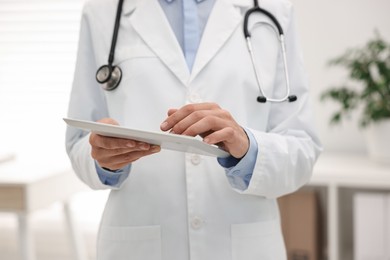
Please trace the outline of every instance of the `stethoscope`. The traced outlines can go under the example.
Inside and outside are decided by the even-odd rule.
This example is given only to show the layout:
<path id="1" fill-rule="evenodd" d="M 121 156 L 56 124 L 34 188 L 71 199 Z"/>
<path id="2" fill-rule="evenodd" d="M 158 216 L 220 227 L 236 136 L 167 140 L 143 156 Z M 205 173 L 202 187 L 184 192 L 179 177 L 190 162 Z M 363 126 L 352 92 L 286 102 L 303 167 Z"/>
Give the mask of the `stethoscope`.
<path id="1" fill-rule="evenodd" d="M 277 103 L 286 101 L 293 102 L 297 100 L 297 96 L 293 95 L 290 95 L 290 82 L 288 72 L 288 68 L 286 55 L 286 51 L 284 37 L 284 33 L 282 28 L 275 16 L 266 10 L 259 7 L 258 0 L 254 0 L 254 7 L 248 10 L 245 14 L 243 28 L 248 50 L 249 51 L 256 79 L 260 94 L 257 98 L 257 102 L 264 103 L 268 101 Z M 249 28 L 248 23 L 250 15 L 257 12 L 261 13 L 266 16 L 273 22 L 277 29 L 277 30 L 267 22 L 257 22 L 253 27 L 260 24 L 264 24 L 272 28 L 275 33 L 278 37 L 282 54 L 284 68 L 284 72 L 286 85 L 286 91 L 285 95 L 281 98 L 271 98 L 267 96 L 264 90 L 260 81 L 260 75 L 259 75 L 253 52 L 251 41 L 251 34 L 248 28 Z"/>
<path id="2" fill-rule="evenodd" d="M 114 30 L 111 45 L 108 61 L 108 64 L 100 67 L 97 71 L 96 75 L 96 79 L 98 83 L 102 84 L 102 88 L 107 91 L 111 91 L 117 88 L 121 82 L 122 76 L 122 71 L 119 66 L 115 66 L 113 65 L 115 50 L 118 34 L 123 3 L 124 0 L 119 0 L 116 16 Z"/>
<path id="3" fill-rule="evenodd" d="M 283 29 L 273 14 L 259 7 L 258 0 L 254 0 L 254 7 L 248 10 L 245 14 L 243 28 L 245 38 L 247 43 L 247 47 L 250 54 L 251 60 L 260 94 L 257 98 L 257 101 L 261 103 L 270 102 L 274 102 L 278 103 L 287 101 L 292 102 L 297 100 L 296 95 L 290 95 L 290 84 L 289 80 L 285 46 Z M 259 12 L 265 15 L 274 23 L 277 28 L 277 32 L 274 27 L 264 22 L 259 22 L 254 25 L 265 24 L 271 27 L 277 35 L 280 43 L 284 66 L 284 70 L 286 85 L 286 93 L 284 97 L 280 98 L 270 98 L 265 92 L 260 81 L 260 78 L 254 56 L 251 41 L 251 35 L 248 27 L 248 23 L 250 15 L 257 12 Z M 121 82 L 122 72 L 119 66 L 112 65 L 113 63 L 115 52 L 115 48 L 119 30 L 120 18 L 122 12 L 123 0 L 119 0 L 116 16 L 114 29 L 110 51 L 109 55 L 108 64 L 102 66 L 97 70 L 96 79 L 102 86 L 103 90 L 111 91 L 117 88 Z"/>

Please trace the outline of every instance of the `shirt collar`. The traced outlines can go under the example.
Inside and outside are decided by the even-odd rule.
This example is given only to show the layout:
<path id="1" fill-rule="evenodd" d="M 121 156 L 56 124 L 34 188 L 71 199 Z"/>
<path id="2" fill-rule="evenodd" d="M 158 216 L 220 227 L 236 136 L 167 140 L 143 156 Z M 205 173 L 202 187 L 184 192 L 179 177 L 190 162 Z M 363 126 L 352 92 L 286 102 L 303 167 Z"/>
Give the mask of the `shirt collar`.
<path id="1" fill-rule="evenodd" d="M 192 0 L 195 1 L 196 3 L 200 3 L 207 0 Z M 177 0 L 164 0 L 168 3 L 171 3 Z M 186 0 L 182 0 L 184 1 Z"/>

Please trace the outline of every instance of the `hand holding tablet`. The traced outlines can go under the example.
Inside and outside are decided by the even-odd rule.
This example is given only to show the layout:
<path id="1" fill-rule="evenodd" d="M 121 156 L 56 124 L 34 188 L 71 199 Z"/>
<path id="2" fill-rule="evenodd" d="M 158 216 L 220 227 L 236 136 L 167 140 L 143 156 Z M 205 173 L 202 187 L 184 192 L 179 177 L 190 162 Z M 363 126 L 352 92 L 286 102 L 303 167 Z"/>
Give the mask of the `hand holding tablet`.
<path id="1" fill-rule="evenodd" d="M 136 140 L 138 141 L 160 146 L 161 149 L 165 149 L 198 154 L 217 157 L 228 157 L 230 154 L 214 145 L 210 145 L 194 137 L 189 136 L 172 134 L 161 132 L 154 132 L 128 128 L 120 126 L 101 123 L 67 118 L 63 120 L 70 126 L 93 132 L 104 136 L 113 137 Z"/>

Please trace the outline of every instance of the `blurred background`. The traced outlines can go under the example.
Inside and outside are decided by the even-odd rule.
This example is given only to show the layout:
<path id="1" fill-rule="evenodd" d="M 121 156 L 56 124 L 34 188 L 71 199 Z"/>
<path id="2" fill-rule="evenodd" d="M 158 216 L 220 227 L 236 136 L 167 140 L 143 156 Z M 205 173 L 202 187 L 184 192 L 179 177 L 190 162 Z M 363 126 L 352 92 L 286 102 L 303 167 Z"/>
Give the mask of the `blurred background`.
<path id="1" fill-rule="evenodd" d="M 375 38 L 376 29 L 384 40 L 390 41 L 390 0 L 292 0 L 302 49 L 311 89 L 312 103 L 315 115 L 315 122 L 325 149 L 313 176 L 313 182 L 301 190 L 302 197 L 284 199 L 282 212 L 291 217 L 283 218 L 289 252 L 289 259 L 303 260 L 320 259 L 377 259 L 390 260 L 390 169 L 384 158 L 380 163 L 369 157 L 365 130 L 359 127 L 359 109 L 339 124 L 332 126 L 328 123 L 332 115 L 340 107 L 336 102 L 320 102 L 321 94 L 333 86 L 343 85 L 349 73 L 341 67 L 328 67 L 328 61 L 343 54 L 348 48 L 363 47 L 371 39 Z M 7 202 L 16 191 L 4 188 L 5 184 L 16 187 L 16 182 L 26 185 L 34 184 L 54 172 L 63 172 L 70 168 L 64 146 L 65 123 L 61 120 L 66 115 L 76 56 L 80 17 L 83 0 L 0 0 L 0 203 Z M 94 260 L 96 232 L 107 195 L 106 191 L 91 192 L 81 185 L 75 186 L 52 200 L 47 199 L 47 205 L 31 206 L 25 211 L 23 201 L 16 210 L 10 204 L 0 209 L 0 260 L 22 259 L 24 250 L 27 260 L 29 254 L 34 254 L 37 259 L 76 259 L 75 249 L 79 248 L 78 260 L 86 257 Z M 303 227 L 292 222 L 292 215 L 302 220 L 301 213 L 310 218 Z M 39 191 L 37 197 L 44 201 L 46 185 L 31 188 Z M 32 202 L 27 192 L 17 198 Z M 390 136 L 388 131 L 381 141 L 389 143 Z M 302 205 L 302 200 L 307 207 L 297 209 L 294 205 Z M 16 181 L 9 177 L 11 173 L 19 176 Z M 27 173 L 38 177 L 24 178 Z M 76 178 L 68 183 L 77 183 Z M 66 200 L 64 212 L 63 204 Z"/>

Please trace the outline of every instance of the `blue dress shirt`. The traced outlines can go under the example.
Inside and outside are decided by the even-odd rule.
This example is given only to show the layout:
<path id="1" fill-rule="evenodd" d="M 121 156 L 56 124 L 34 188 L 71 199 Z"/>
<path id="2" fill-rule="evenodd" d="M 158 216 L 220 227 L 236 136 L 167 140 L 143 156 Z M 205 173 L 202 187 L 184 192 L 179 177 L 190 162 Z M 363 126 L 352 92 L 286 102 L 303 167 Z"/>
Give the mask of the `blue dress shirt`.
<path id="1" fill-rule="evenodd" d="M 210 13 L 215 2 L 215 0 L 158 0 L 166 16 L 182 50 L 185 57 L 190 71 L 192 70 L 192 66 L 195 59 L 199 44 Z"/>
<path id="2" fill-rule="evenodd" d="M 189 69 L 191 72 L 202 35 L 213 6 L 216 0 L 158 0 L 183 51 Z M 231 156 L 227 158 L 218 158 L 219 165 L 225 168 L 226 175 L 230 183 L 233 188 L 242 191 L 248 187 L 256 161 L 258 150 L 258 145 L 253 135 L 250 131 L 246 130 L 250 145 L 247 153 L 242 159 L 237 159 Z M 95 162 L 98 175 L 103 184 L 109 185 L 115 187 L 119 187 L 129 174 L 132 165 L 129 165 L 122 169 L 115 171 L 106 170 L 102 168 Z"/>

